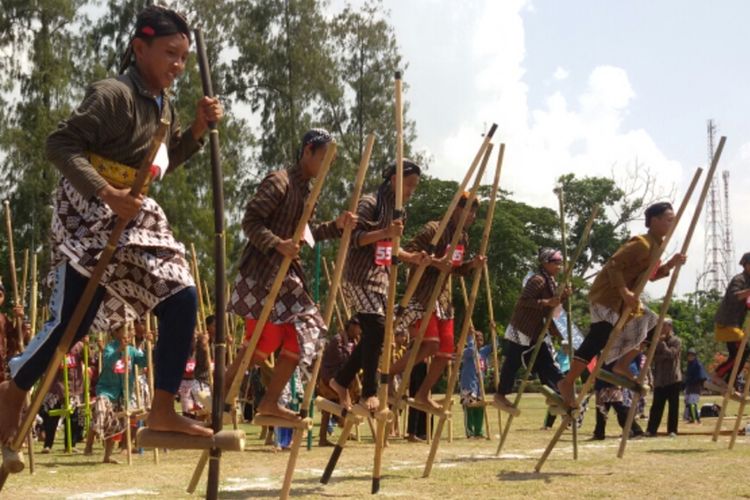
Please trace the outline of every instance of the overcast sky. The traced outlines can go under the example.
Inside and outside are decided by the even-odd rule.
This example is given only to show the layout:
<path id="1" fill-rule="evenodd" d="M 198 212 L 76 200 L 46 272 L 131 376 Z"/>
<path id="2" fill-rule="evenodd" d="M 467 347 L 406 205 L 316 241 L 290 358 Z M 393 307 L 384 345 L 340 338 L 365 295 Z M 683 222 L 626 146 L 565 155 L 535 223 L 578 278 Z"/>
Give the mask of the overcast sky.
<path id="1" fill-rule="evenodd" d="M 728 141 L 719 168 L 731 172 L 730 191 L 736 258 L 750 248 L 750 177 L 745 174 L 750 164 L 750 94 L 748 86 L 750 71 L 745 54 L 750 46 L 750 1 L 650 1 L 460 0 L 385 0 L 400 48 L 408 64 L 404 77 L 410 88 L 407 96 L 417 127 L 417 146 L 432 155 L 430 174 L 443 178 L 460 179 L 477 147 L 482 130 L 493 121 L 499 124 L 500 137 L 507 145 L 502 184 L 520 201 L 554 208 L 553 181 L 563 173 L 610 176 L 614 166 L 623 185 L 628 184 L 628 171 L 637 161 L 648 167 L 665 194 L 674 187 L 678 204 L 696 167 L 707 163 L 706 119 L 713 118 Z M 678 292 L 692 291 L 704 265 L 704 227 L 701 223 L 692 242 L 688 266 L 681 274 Z M 670 249 L 674 251 L 680 247 L 688 220 L 684 221 Z M 656 297 L 665 286 L 648 288 Z M 335 0 L 330 7 L 335 10 L 343 3 Z M 632 230 L 644 228 L 640 222 Z"/>

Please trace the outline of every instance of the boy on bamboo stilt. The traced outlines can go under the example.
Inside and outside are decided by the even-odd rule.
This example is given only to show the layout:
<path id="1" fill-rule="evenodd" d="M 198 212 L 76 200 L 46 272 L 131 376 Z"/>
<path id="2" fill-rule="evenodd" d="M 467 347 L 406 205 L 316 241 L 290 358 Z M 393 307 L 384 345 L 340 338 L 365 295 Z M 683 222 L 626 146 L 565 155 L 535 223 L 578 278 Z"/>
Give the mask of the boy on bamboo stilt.
<path id="1" fill-rule="evenodd" d="M 415 335 L 423 321 L 429 321 L 415 361 L 419 362 L 431 357 L 428 373 L 413 398 L 419 403 L 439 410 L 439 405 L 429 398 L 429 393 L 445 370 L 454 354 L 454 313 L 452 303 L 452 293 L 447 279 L 444 283 L 434 311 L 429 319 L 424 317 L 428 302 L 437 284 L 441 271 L 466 275 L 479 266 L 483 265 L 484 258 L 477 256 L 470 260 L 464 262 L 464 256 L 468 248 L 468 229 L 475 220 L 478 203 L 475 199 L 471 206 L 458 245 L 454 250 L 449 248 L 459 224 L 462 213 L 468 201 L 468 194 L 464 193 L 450 217 L 449 223 L 435 248 L 434 256 L 419 283 L 413 297 L 399 321 L 402 325 L 406 325 Z M 438 229 L 440 221 L 432 221 L 424 225 L 413 239 L 406 246 L 407 251 L 429 253 L 430 244 Z M 404 356 L 391 367 L 391 376 L 403 372 L 408 362 L 408 356 Z"/>
<path id="2" fill-rule="evenodd" d="M 719 365 L 711 376 L 711 381 L 725 392 L 728 387 L 728 381 L 737 357 L 741 341 L 745 334 L 742 328 L 750 305 L 750 252 L 743 255 L 740 261 L 743 271 L 732 278 L 727 287 L 726 291 L 715 316 L 715 339 L 719 342 L 726 342 L 728 350 L 728 356 L 726 361 Z M 744 365 L 750 353 L 750 343 L 741 355 L 740 368 Z"/>
<path id="3" fill-rule="evenodd" d="M 384 171 L 382 183 L 377 192 L 361 197 L 357 211 L 358 221 L 352 237 L 342 284 L 342 288 L 359 320 L 362 331 L 362 338 L 349 359 L 329 384 L 338 395 L 341 406 L 351 408 L 351 401 L 347 389 L 359 371 L 363 370 L 361 400 L 369 411 L 376 411 L 380 405 L 377 395 L 378 381 L 378 365 L 383 346 L 389 277 L 389 268 L 392 255 L 409 264 L 418 265 L 427 257 L 427 253 L 410 252 L 401 248 L 392 249 L 391 239 L 404 233 L 405 214 L 395 214 L 395 185 L 396 165 L 392 164 Z M 418 186 L 422 170 L 414 161 L 403 159 L 403 200 L 406 204 Z"/>
<path id="4" fill-rule="evenodd" d="M 613 364 L 613 372 L 631 380 L 635 379 L 629 369 L 630 362 L 641 352 L 639 348 L 658 321 L 658 316 L 643 305 L 633 290 L 640 277 L 648 269 L 652 254 L 656 253 L 675 220 L 675 215 L 671 203 L 661 202 L 649 206 L 645 212 L 645 224 L 648 229 L 646 234 L 633 237 L 618 249 L 597 275 L 589 293 L 591 324 L 588 334 L 575 353 L 570 372 L 558 383 L 558 389 L 567 406 L 573 406 L 574 381 L 583 373 L 589 362 L 603 350 L 625 307 L 630 307 L 631 316 L 603 364 Z M 673 268 L 686 262 L 686 255 L 677 253 L 668 262 L 658 267 L 650 280 L 654 281 L 668 276 Z"/>
<path id="5" fill-rule="evenodd" d="M 500 380 L 493 402 L 497 408 L 517 416 L 521 413 L 506 397 L 512 392 L 519 369 L 528 365 L 540 334 L 547 336 L 540 347 L 534 364 L 530 369 L 539 376 L 542 383 L 555 390 L 563 376 L 553 357 L 551 342 L 547 344 L 550 334 L 562 337 L 554 322 L 550 322 L 551 332 L 542 331 L 549 316 L 559 314 L 562 302 L 568 298 L 571 292 L 568 288 L 562 293 L 562 300 L 557 295 L 559 286 L 556 279 L 562 268 L 563 256 L 559 250 L 550 248 L 541 248 L 538 255 L 539 266 L 537 272 L 527 280 L 522 292 L 515 305 L 510 324 L 505 332 L 503 352 L 504 359 L 500 374 Z"/>
<path id="6" fill-rule="evenodd" d="M 130 188 L 162 120 L 170 121 L 170 129 L 151 169 L 151 181 L 155 182 L 199 151 L 208 123 L 220 121 L 224 113 L 218 100 L 204 97 L 198 101 L 195 119 L 190 128 L 182 129 L 168 93 L 173 83 L 184 71 L 190 48 L 190 29 L 184 18 L 174 11 L 151 5 L 137 15 L 134 34 L 122 61 L 120 76 L 92 83 L 78 108 L 47 138 L 47 156 L 62 174 L 55 196 L 52 228 L 54 289 L 51 300 L 51 319 L 34 338 L 25 352 L 11 361 L 12 381 L 0 384 L 0 443 L 7 443 L 17 431 L 21 409 L 27 393 L 42 376 L 62 336 L 118 217 L 130 221 L 75 337 L 77 341 L 86 334 L 101 304 L 122 301 L 140 318 L 152 309 L 159 321 L 159 336 L 155 354 L 155 398 L 146 423 L 152 429 L 210 437 L 212 430 L 176 414 L 174 400 L 189 351 L 195 325 L 197 296 L 183 246 L 174 239 L 164 212 L 155 200 L 145 195 L 130 197 Z"/>
<path id="7" fill-rule="evenodd" d="M 277 350 L 282 349 L 275 363 L 274 374 L 257 409 L 257 413 L 293 420 L 300 418 L 296 413 L 278 404 L 279 396 L 299 364 L 309 369 L 316 353 L 318 341 L 325 333 L 327 328 L 316 304 L 308 292 L 299 254 L 300 246 L 294 243 L 292 238 L 311 189 L 311 182 L 319 173 L 332 137 L 325 129 L 312 129 L 304 134 L 297 162 L 291 167 L 273 172 L 264 178 L 254 196 L 248 201 L 242 223 L 243 231 L 248 239 L 231 296 L 229 310 L 244 318 L 246 323 L 246 335 L 245 342 L 249 342 L 278 268 L 285 257 L 291 257 L 293 261 L 285 277 L 269 319 L 265 325 L 252 355 L 252 364 L 259 365 Z M 345 211 L 335 220 L 317 225 L 305 232 L 305 241 L 312 247 L 317 240 L 340 238 L 344 227 L 355 225 L 357 217 Z M 224 390 L 228 391 L 243 356 L 240 352 L 228 370 Z"/>
<path id="8" fill-rule="evenodd" d="M 125 398 L 132 399 L 135 388 L 135 367 L 145 368 L 147 364 L 146 356 L 143 351 L 132 346 L 128 328 L 124 325 L 113 331 L 113 340 L 104 347 L 102 354 L 102 369 L 96 385 L 96 400 L 93 407 L 92 422 L 86 445 L 85 454 L 89 455 L 93 453 L 93 440 L 96 433 L 104 443 L 105 449 L 103 463 L 118 463 L 116 459 L 112 458 L 116 437 L 122 436 L 130 420 L 128 416 L 120 415 L 125 407 L 124 402 Z M 129 394 L 124 393 L 124 383 L 125 373 L 128 373 L 128 386 Z M 124 352 L 127 348 L 129 365 L 126 369 Z"/>

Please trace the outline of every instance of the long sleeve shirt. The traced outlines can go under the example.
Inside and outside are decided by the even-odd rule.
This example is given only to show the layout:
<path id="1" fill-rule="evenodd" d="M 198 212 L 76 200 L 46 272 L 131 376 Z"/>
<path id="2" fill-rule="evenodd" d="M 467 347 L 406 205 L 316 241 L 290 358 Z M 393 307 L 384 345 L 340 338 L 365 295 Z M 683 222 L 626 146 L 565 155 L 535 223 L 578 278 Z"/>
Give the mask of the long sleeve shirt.
<path id="1" fill-rule="evenodd" d="M 553 298 L 553 293 L 544 275 L 538 273 L 529 278 L 526 283 L 519 298 L 517 300 L 510 323 L 517 330 L 523 333 L 533 341 L 541 334 L 545 324 L 547 316 L 551 313 L 553 308 L 543 305 L 540 300 Z M 558 329 L 553 322 L 550 326 L 556 334 Z"/>
<path id="2" fill-rule="evenodd" d="M 288 169 L 278 170 L 267 175 L 259 185 L 255 194 L 247 203 L 242 223 L 242 228 L 248 242 L 244 249 L 239 271 L 244 276 L 269 285 L 284 257 L 274 249 L 281 241 L 292 237 L 303 213 L 306 202 L 310 192 L 310 179 L 305 177 L 300 166 L 296 165 Z M 340 237 L 341 233 L 333 221 L 312 226 L 311 232 L 316 241 Z M 301 278 L 305 277 L 298 257 L 292 264 L 292 268 Z"/>
<path id="3" fill-rule="evenodd" d="M 147 89 L 137 69 L 133 66 L 122 75 L 93 83 L 86 91 L 83 101 L 78 107 L 47 139 L 46 148 L 47 157 L 83 197 L 90 198 L 109 183 L 93 168 L 87 153 L 94 153 L 106 158 L 137 169 L 149 150 L 154 135 L 162 118 L 170 122 L 169 132 L 165 140 L 169 157 L 169 170 L 176 168 L 201 148 L 201 142 L 194 139 L 190 130 L 181 130 L 177 115 L 165 92 L 156 97 Z"/>
<path id="4" fill-rule="evenodd" d="M 662 387 L 674 384 L 682 381 L 681 364 L 680 360 L 682 345 L 681 340 L 675 335 L 671 335 L 665 340 L 660 339 L 657 344 L 652 369 L 654 387 Z"/>
<path id="5" fill-rule="evenodd" d="M 745 299 L 741 299 L 736 296 L 737 292 L 750 288 L 750 275 L 744 272 L 733 277 L 728 286 L 724 296 L 715 315 L 715 324 L 728 327 L 742 327 L 747 313 L 748 307 Z"/>
<path id="6" fill-rule="evenodd" d="M 598 274 L 593 283 L 589 292 L 589 302 L 603 305 L 614 311 L 620 311 L 623 304 L 619 289 L 624 286 L 632 291 L 642 273 L 646 271 L 652 256 L 656 254 L 662 242 L 651 234 L 651 232 L 641 236 L 635 236 L 619 248 L 607 262 Z M 655 280 L 668 276 L 670 272 L 668 266 L 662 265 L 657 268 L 655 275 L 649 278 Z"/>

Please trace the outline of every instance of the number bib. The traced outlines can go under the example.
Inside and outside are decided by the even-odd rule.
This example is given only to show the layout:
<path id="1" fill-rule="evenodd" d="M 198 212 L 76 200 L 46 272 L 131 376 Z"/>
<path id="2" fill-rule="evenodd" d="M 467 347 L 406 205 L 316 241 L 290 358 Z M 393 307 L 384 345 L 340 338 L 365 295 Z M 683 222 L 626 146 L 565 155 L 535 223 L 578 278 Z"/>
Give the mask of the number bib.
<path id="1" fill-rule="evenodd" d="M 463 263 L 464 255 L 464 245 L 458 244 L 455 249 L 452 253 L 451 260 L 453 267 L 459 267 Z"/>
<path id="2" fill-rule="evenodd" d="M 376 243 L 374 263 L 378 266 L 390 266 L 392 261 L 393 245 L 391 241 L 387 240 L 383 240 Z"/>

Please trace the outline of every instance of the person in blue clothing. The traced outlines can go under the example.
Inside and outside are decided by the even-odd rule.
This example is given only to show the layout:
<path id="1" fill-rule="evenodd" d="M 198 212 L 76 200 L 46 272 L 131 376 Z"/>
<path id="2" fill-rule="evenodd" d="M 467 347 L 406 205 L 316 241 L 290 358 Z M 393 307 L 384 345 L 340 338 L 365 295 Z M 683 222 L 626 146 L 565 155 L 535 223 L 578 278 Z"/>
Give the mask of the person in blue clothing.
<path id="1" fill-rule="evenodd" d="M 708 379 L 708 375 L 697 356 L 697 352 L 693 347 L 687 350 L 687 365 L 684 379 L 685 389 L 685 410 L 684 419 L 691 423 L 700 423 L 700 414 L 698 404 L 703 388 L 704 382 Z"/>
<path id="2" fill-rule="evenodd" d="M 144 369 L 147 365 L 147 360 L 144 352 L 130 345 L 130 332 L 127 326 L 122 326 L 112 333 L 113 340 L 104 347 L 102 354 L 102 368 L 96 386 L 96 401 L 93 408 L 92 426 L 88 438 L 86 449 L 86 454 L 91 454 L 94 434 L 98 435 L 105 443 L 104 463 L 118 463 L 111 455 L 114 448 L 115 438 L 123 432 L 128 422 L 128 418 L 121 418 L 118 414 L 124 407 L 124 397 L 132 398 L 135 386 L 135 365 Z M 128 373 L 128 396 L 124 394 L 125 372 Z M 124 350 L 127 349 L 129 366 L 126 370 Z"/>
<path id="3" fill-rule="evenodd" d="M 484 345 L 484 338 L 482 332 L 474 330 L 469 337 L 463 353 L 460 375 L 460 396 L 464 411 L 465 429 L 467 438 L 483 438 L 484 407 L 476 404 L 482 401 L 480 387 L 480 373 L 483 378 L 487 368 L 487 361 L 492 349 L 491 344 Z"/>
<path id="4" fill-rule="evenodd" d="M 567 339 L 562 339 L 560 345 L 560 346 L 555 355 L 555 362 L 558 366 L 562 374 L 565 375 L 570 369 L 570 364 L 571 350 Z M 545 417 L 543 428 L 542 430 L 549 430 L 553 427 L 557 417 L 548 410 Z"/>

